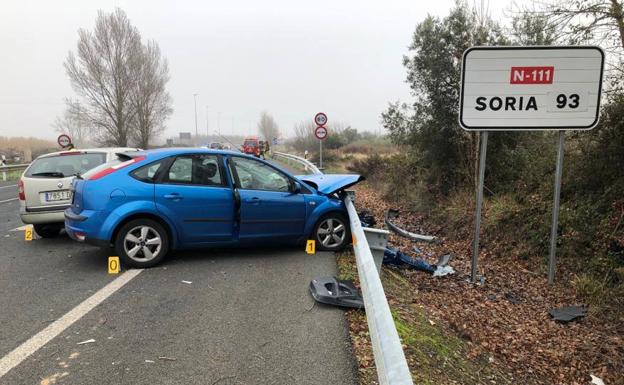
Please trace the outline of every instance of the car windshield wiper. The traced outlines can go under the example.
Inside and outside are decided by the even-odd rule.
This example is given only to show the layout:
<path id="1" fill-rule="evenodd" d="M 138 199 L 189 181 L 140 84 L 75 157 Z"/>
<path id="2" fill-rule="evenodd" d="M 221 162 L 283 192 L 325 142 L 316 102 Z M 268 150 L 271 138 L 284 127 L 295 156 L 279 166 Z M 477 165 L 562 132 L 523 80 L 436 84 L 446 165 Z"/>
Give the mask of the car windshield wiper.
<path id="1" fill-rule="evenodd" d="M 59 172 L 41 172 L 37 173 L 30 174 L 32 175 L 30 176 L 41 176 L 58 177 L 65 177 L 65 175 L 63 173 Z"/>

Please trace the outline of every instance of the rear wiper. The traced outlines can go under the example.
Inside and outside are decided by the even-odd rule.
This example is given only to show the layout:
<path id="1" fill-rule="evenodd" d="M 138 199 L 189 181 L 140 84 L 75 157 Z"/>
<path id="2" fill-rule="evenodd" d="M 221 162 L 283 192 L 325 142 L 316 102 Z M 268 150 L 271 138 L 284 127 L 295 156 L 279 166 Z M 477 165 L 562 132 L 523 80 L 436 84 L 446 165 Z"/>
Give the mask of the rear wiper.
<path id="1" fill-rule="evenodd" d="M 65 177 L 65 175 L 63 173 L 59 172 L 41 172 L 37 173 L 30 174 L 32 175 L 30 176 L 41 176 L 58 177 Z"/>

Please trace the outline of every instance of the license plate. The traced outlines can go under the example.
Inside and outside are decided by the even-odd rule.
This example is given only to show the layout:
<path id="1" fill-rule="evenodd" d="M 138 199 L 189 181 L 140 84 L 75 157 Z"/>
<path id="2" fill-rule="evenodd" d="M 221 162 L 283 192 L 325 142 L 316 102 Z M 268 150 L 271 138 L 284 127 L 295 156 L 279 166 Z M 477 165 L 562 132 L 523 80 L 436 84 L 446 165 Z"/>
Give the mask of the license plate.
<path id="1" fill-rule="evenodd" d="M 72 195 L 70 191 L 68 190 L 61 190 L 59 191 L 45 192 L 45 200 L 48 202 L 57 201 L 70 200 Z"/>

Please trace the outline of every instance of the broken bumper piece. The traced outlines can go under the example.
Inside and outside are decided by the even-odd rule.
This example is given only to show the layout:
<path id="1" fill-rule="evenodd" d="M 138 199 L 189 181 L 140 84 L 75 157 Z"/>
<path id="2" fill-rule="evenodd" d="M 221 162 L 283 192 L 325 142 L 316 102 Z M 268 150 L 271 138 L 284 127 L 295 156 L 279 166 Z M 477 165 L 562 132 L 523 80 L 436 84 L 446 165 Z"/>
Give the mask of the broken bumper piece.
<path id="1" fill-rule="evenodd" d="M 313 279 L 310 284 L 310 292 L 313 298 L 318 302 L 341 307 L 356 308 L 364 308 L 363 299 L 359 291 L 350 280 L 338 280 L 334 277 L 324 277 Z"/>

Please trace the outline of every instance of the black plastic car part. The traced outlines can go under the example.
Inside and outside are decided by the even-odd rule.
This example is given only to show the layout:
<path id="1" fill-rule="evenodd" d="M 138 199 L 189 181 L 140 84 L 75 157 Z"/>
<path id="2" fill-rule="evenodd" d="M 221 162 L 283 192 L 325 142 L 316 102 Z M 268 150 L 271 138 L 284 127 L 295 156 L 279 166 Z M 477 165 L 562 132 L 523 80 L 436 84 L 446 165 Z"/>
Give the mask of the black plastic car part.
<path id="1" fill-rule="evenodd" d="M 334 277 L 321 277 L 312 280 L 309 287 L 312 297 L 318 302 L 341 307 L 358 308 L 364 308 L 363 299 L 359 291 L 350 280 L 339 280 Z"/>

